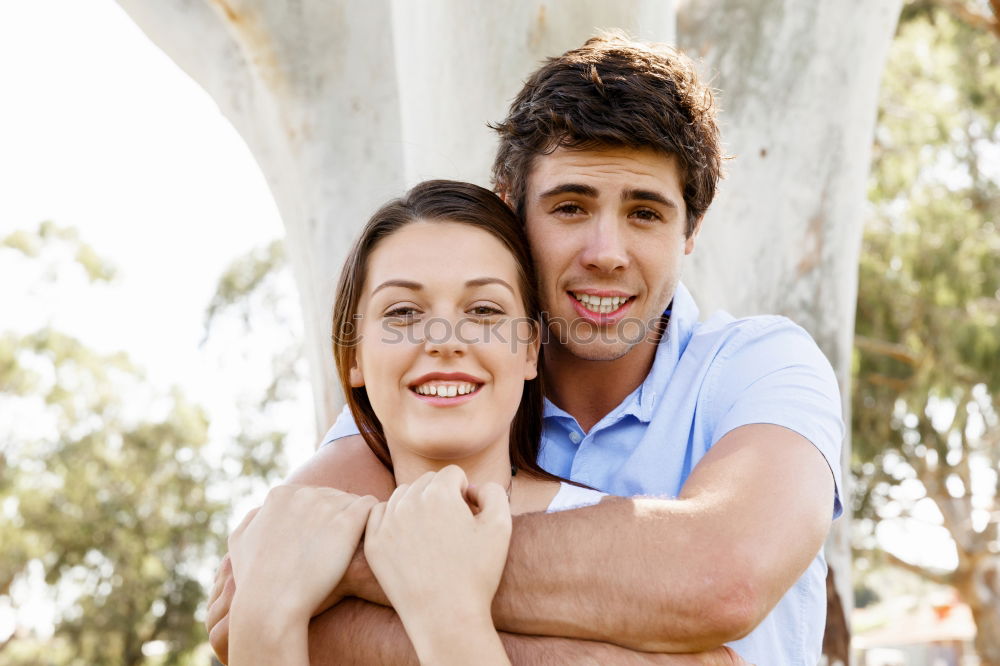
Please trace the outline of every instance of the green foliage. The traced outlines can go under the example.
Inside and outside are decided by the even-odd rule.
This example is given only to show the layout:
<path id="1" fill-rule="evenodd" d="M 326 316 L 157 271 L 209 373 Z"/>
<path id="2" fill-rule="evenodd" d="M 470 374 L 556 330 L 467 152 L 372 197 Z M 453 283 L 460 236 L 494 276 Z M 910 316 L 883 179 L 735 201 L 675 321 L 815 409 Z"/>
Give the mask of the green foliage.
<path id="1" fill-rule="evenodd" d="M 902 22 L 884 76 L 870 195 L 873 213 L 866 230 L 860 268 L 854 366 L 853 421 L 853 471 L 858 482 L 854 509 L 871 521 L 910 513 L 918 500 L 929 497 L 938 508 L 959 552 L 959 570 L 952 577 L 926 576 L 958 584 L 974 557 L 1000 552 L 997 534 L 996 478 L 987 472 L 1000 466 L 1000 164 L 1000 50 L 996 36 L 957 18 L 932 3 L 912 3 Z M 972 490 L 992 483 L 992 493 Z"/>
<path id="2" fill-rule="evenodd" d="M 274 478 L 285 434 L 270 429 L 240 434 L 221 460 L 210 461 L 208 416 L 176 389 L 165 394 L 150 385 L 124 354 L 99 354 L 72 336 L 48 327 L 26 333 L 0 332 L 0 413 L 14 416 L 1 421 L 0 469 L 0 601 L 18 607 L 17 585 L 31 585 L 31 569 L 42 571 L 44 592 L 58 608 L 53 640 L 33 636 L 23 627 L 5 643 L 0 639 L 5 664 L 187 664 L 200 654 L 207 638 L 197 612 L 207 596 L 204 583 L 224 551 L 230 515 L 229 498 L 249 484 Z M 36 261 L 77 262 L 90 282 L 111 280 L 114 271 L 72 231 L 45 222 L 35 230 L 15 232 L 0 242 L 0 253 L 17 252 Z M 153 641 L 160 641 L 165 654 L 152 660 L 142 652 Z M 272 391 L 255 405 L 262 410 L 281 397 Z"/>
<path id="3" fill-rule="evenodd" d="M 269 282 L 279 270 L 287 266 L 283 240 L 277 239 L 265 246 L 254 250 L 234 260 L 219 279 L 216 292 L 206 311 L 205 322 L 205 336 L 209 335 L 213 323 L 224 313 L 230 311 L 239 311 L 245 324 L 249 326 L 252 310 L 251 297 L 256 294 L 263 294 L 268 303 L 273 306 L 275 296 L 273 291 L 268 290 Z"/>
<path id="4" fill-rule="evenodd" d="M 74 261 L 82 267 L 91 282 L 101 281 L 110 282 L 115 278 L 115 269 L 112 264 L 97 254 L 91 246 L 83 242 L 75 229 L 57 226 L 52 221 L 43 221 L 35 231 L 16 230 L 0 241 L 0 249 L 7 248 L 17 251 L 28 257 L 37 258 L 46 250 L 61 248 L 72 252 Z"/>

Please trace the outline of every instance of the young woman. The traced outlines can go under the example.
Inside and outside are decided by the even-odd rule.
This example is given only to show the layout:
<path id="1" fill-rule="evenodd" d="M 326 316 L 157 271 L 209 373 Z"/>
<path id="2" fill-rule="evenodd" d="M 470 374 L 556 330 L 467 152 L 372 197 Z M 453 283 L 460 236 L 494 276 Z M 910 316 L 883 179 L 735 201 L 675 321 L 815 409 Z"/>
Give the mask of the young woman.
<path id="1" fill-rule="evenodd" d="M 237 586 L 230 617 L 230 663 L 308 663 L 307 626 L 313 611 L 339 581 L 364 531 L 366 557 L 382 588 L 397 611 L 422 663 L 509 663 L 492 622 L 490 610 L 506 558 L 512 514 L 567 508 L 598 502 L 603 494 L 564 482 L 540 469 L 536 463 L 541 431 L 542 391 L 538 376 L 540 325 L 530 254 L 520 224 L 506 205 L 488 190 L 464 183 L 430 180 L 383 207 L 369 221 L 347 259 L 338 288 L 334 317 L 334 350 L 340 378 L 356 422 L 372 451 L 393 473 L 398 487 L 386 504 L 329 489 L 283 487 L 272 491 L 262 509 L 234 532 L 229 544 Z"/>

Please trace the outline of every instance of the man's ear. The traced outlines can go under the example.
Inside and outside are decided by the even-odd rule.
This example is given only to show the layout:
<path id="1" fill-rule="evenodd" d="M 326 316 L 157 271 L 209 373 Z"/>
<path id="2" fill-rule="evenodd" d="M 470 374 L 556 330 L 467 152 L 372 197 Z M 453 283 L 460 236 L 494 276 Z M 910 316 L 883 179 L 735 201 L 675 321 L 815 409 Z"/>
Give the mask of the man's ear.
<path id="1" fill-rule="evenodd" d="M 501 184 L 498 184 L 496 191 L 497 196 L 510 208 L 513 210 L 515 209 L 513 199 L 509 192 L 509 189 Z"/>
<path id="2" fill-rule="evenodd" d="M 357 388 L 365 385 L 365 383 L 362 372 L 359 365 L 356 353 L 352 361 L 349 373 L 349 378 L 351 387 Z"/>
<path id="3" fill-rule="evenodd" d="M 541 338 L 539 325 L 536 321 L 531 321 L 532 338 L 528 343 L 527 357 L 526 362 L 524 380 L 530 380 L 535 379 L 538 375 L 538 362 L 540 351 Z"/>
<path id="4" fill-rule="evenodd" d="M 685 241 L 685 255 L 689 255 L 694 251 L 696 240 L 700 232 L 704 216 L 704 214 L 696 220 L 694 229 L 688 236 Z"/>

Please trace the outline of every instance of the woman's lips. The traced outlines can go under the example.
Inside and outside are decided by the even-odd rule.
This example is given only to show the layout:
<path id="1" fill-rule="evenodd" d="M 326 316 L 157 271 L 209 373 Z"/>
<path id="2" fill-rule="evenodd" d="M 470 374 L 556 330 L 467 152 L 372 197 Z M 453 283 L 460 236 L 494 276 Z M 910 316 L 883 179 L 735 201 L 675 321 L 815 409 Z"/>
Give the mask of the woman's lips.
<path id="1" fill-rule="evenodd" d="M 411 394 L 419 400 L 433 406 L 447 407 L 465 404 L 474 398 L 482 388 L 483 384 L 472 385 L 472 389 L 464 393 L 459 392 L 458 383 L 434 382 L 436 393 L 418 393 L 418 388 L 427 391 L 430 387 L 425 384 L 418 387 L 410 387 Z"/>

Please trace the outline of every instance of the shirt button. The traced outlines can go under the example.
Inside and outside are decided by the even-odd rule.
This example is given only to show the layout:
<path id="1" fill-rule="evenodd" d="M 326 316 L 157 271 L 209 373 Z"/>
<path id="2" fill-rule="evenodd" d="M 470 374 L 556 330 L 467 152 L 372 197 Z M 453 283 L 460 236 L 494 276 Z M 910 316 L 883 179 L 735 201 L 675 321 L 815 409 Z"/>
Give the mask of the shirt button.
<path id="1" fill-rule="evenodd" d="M 577 432 L 574 431 L 569 434 L 569 437 L 572 443 L 576 444 L 580 443 L 581 439 L 581 435 Z"/>

